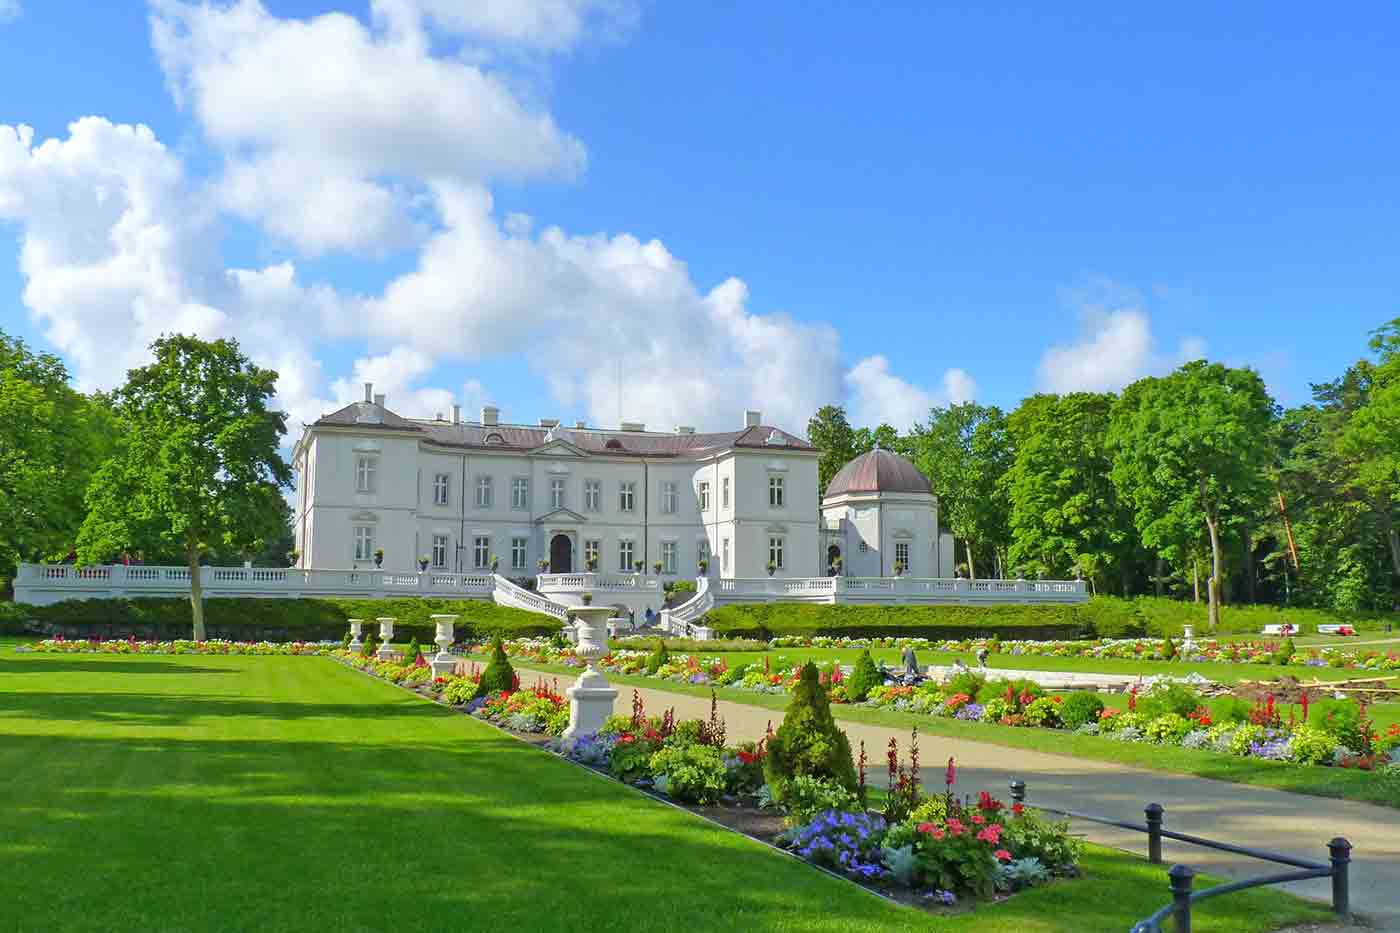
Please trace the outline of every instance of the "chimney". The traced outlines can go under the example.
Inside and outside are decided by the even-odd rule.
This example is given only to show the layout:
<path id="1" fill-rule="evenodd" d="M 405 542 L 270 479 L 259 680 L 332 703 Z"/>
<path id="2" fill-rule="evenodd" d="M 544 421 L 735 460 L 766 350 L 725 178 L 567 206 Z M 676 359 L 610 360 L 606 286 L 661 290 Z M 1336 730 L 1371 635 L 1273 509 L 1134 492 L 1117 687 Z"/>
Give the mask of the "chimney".
<path id="1" fill-rule="evenodd" d="M 372 382 L 366 382 L 363 384 L 364 390 L 364 402 L 369 403 L 373 401 L 373 386 Z"/>
<path id="2" fill-rule="evenodd" d="M 644 423 L 626 422 L 622 422 L 620 426 L 620 431 L 625 432 L 645 432 L 645 427 Z"/>
<path id="3" fill-rule="evenodd" d="M 559 426 L 559 419 L 555 418 L 541 418 L 539 421 L 539 427 L 552 428 Z"/>
<path id="4" fill-rule="evenodd" d="M 762 421 L 762 413 L 758 410 L 749 409 L 744 411 L 745 426 L 746 428 L 759 426 Z"/>
<path id="5" fill-rule="evenodd" d="M 582 429 L 586 428 L 586 422 L 582 420 L 575 421 L 575 429 Z"/>
<path id="6" fill-rule="evenodd" d="M 695 433 L 695 426 L 686 426 L 680 425 L 675 428 L 675 433 L 679 435 L 691 435 Z"/>
<path id="7" fill-rule="evenodd" d="M 481 424 L 484 426 L 494 426 L 498 424 L 499 414 L 499 408 L 495 406 L 483 406 L 481 410 Z"/>
<path id="8" fill-rule="evenodd" d="M 381 393 L 374 394 L 374 404 L 381 408 L 385 407 L 386 399 L 386 395 Z"/>
<path id="9" fill-rule="evenodd" d="M 461 408 L 460 404 L 454 404 L 452 407 L 452 424 L 457 425 L 461 423 Z"/>

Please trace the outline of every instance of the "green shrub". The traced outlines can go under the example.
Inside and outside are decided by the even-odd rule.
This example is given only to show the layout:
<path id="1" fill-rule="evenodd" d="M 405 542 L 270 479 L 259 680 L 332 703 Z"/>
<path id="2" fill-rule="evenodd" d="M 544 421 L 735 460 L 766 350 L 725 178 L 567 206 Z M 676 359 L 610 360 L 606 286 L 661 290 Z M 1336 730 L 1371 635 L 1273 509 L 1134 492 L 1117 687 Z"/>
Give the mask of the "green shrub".
<path id="1" fill-rule="evenodd" d="M 804 666 L 781 725 L 769 743 L 765 764 L 765 775 L 776 801 L 782 804 L 792 779 L 803 775 L 831 780 L 854 794 L 858 786 L 848 738 L 837 726 L 830 710 L 827 694 L 820 684 L 816 666 L 810 660 Z"/>
<path id="2" fill-rule="evenodd" d="M 679 801 L 703 804 L 716 802 L 725 792 L 728 779 L 727 770 L 723 762 L 721 750 L 712 746 L 692 744 L 677 746 L 668 745 L 653 754 L 649 762 L 649 770 L 655 777 L 658 788 Z"/>
<path id="3" fill-rule="evenodd" d="M 1024 708 L 1025 723 L 1030 726 L 1053 728 L 1059 726 L 1061 722 L 1060 711 L 1060 704 L 1054 702 L 1054 698 L 1048 697 L 1037 698 Z"/>
<path id="4" fill-rule="evenodd" d="M 1170 713 L 1185 718 L 1200 707 L 1202 699 L 1195 690 L 1180 684 L 1167 684 L 1163 683 L 1156 686 L 1148 692 L 1139 696 L 1137 700 L 1137 710 L 1145 720 L 1152 720 Z"/>
<path id="5" fill-rule="evenodd" d="M 1289 664 L 1296 650 L 1295 643 L 1291 637 L 1284 640 L 1275 651 L 1273 655 L 1273 663 L 1277 665 L 1285 665 Z"/>
<path id="6" fill-rule="evenodd" d="M 634 742 L 617 744 L 612 751 L 609 760 L 609 769 L 611 774 L 621 780 L 631 783 L 649 775 L 649 768 L 652 757 L 660 748 L 660 743 L 655 743 L 639 737 Z"/>
<path id="7" fill-rule="evenodd" d="M 1059 712 L 1062 723 L 1068 729 L 1076 729 L 1087 723 L 1098 722 L 1100 713 L 1105 708 L 1102 699 L 1095 693 L 1084 691 L 1076 691 L 1066 695 L 1061 703 Z"/>
<path id="8" fill-rule="evenodd" d="M 828 810 L 836 810 L 844 812 L 859 812 L 861 808 L 857 794 L 833 780 L 801 774 L 788 782 L 782 803 L 787 811 L 786 822 L 793 826 L 805 825 L 817 816 Z"/>
<path id="9" fill-rule="evenodd" d="M 658 638 L 655 651 L 648 658 L 646 664 L 646 669 L 648 674 L 656 674 L 660 667 L 670 660 L 670 656 L 665 643 L 664 639 Z"/>
<path id="10" fill-rule="evenodd" d="M 691 719 L 676 722 L 670 734 L 665 738 L 664 743 L 667 747 L 683 747 L 688 745 L 699 744 L 704 731 L 705 723 L 698 719 Z"/>
<path id="11" fill-rule="evenodd" d="M 504 691 L 508 692 L 514 689 L 514 671 L 504 650 L 501 638 L 497 635 L 493 637 L 491 657 L 474 693 L 474 698 L 484 697 Z"/>
<path id="12" fill-rule="evenodd" d="M 1149 720 L 1143 729 L 1144 736 L 1155 743 L 1172 745 L 1178 744 L 1183 737 L 1194 728 L 1194 722 L 1176 713 L 1165 713 Z"/>
<path id="13" fill-rule="evenodd" d="M 1061 873 L 1069 871 L 1077 865 L 1083 849 L 1083 843 L 1070 834 L 1069 821 L 1048 821 L 1036 811 L 1027 809 L 1019 816 L 1004 823 L 1003 844 L 1014 853 L 1018 859 L 1035 858 L 1053 872 Z"/>
<path id="14" fill-rule="evenodd" d="M 1253 708 L 1249 702 L 1233 696 L 1227 696 L 1216 699 L 1211 705 L 1211 712 L 1213 720 L 1218 723 L 1241 723 L 1248 722 Z"/>
<path id="15" fill-rule="evenodd" d="M 1364 728 L 1359 703 L 1349 700 L 1321 699 L 1312 704 L 1309 711 L 1308 723 L 1333 735 L 1339 744 L 1355 752 L 1361 752 L 1370 741 L 1368 736 L 1363 735 Z"/>
<path id="16" fill-rule="evenodd" d="M 1304 764 L 1331 764 L 1338 741 L 1334 735 L 1316 726 L 1304 724 L 1295 728 L 1289 747 L 1289 756 L 1291 760 Z"/>
<path id="17" fill-rule="evenodd" d="M 978 693 L 972 695 L 977 702 L 985 704 L 994 699 L 1003 699 L 1013 708 L 1013 712 L 1018 712 L 1029 703 L 1022 703 L 1023 697 L 1029 696 L 1031 701 L 1044 696 L 1044 688 L 1030 679 L 1008 680 L 987 680 Z M 1008 689 L 1011 693 L 1008 700 Z"/>
<path id="18" fill-rule="evenodd" d="M 421 643 L 431 642 L 436 631 L 431 614 L 458 614 L 456 629 L 459 639 L 481 639 L 497 633 L 506 637 L 545 636 L 559 631 L 559 623 L 548 616 L 480 600 L 407 597 L 387 599 L 316 598 L 211 598 L 204 601 L 208 637 L 245 641 L 341 640 L 351 619 L 397 618 L 396 632 L 406 638 L 419 638 Z M 13 613 L 46 631 L 71 637 L 179 639 L 190 637 L 192 622 L 188 598 L 70 600 L 46 606 L 16 605 Z"/>
<path id="19" fill-rule="evenodd" d="M 864 649 L 854 665 L 853 673 L 846 684 L 847 697 L 853 702 L 861 702 L 867 698 L 871 689 L 882 684 L 883 680 L 870 654 L 869 649 Z"/>
<path id="20" fill-rule="evenodd" d="M 362 657 L 371 657 L 376 653 L 377 647 L 373 633 L 370 633 L 364 636 L 360 653 Z"/>
<path id="21" fill-rule="evenodd" d="M 979 696 L 986 682 L 986 678 L 979 674 L 970 671 L 966 671 L 954 675 L 945 685 L 945 693 L 949 696 L 960 693 L 974 699 Z"/>
<path id="22" fill-rule="evenodd" d="M 415 664 L 421 652 L 420 644 L 418 640 L 415 636 L 409 644 L 404 656 L 405 663 L 410 664 Z"/>
<path id="23" fill-rule="evenodd" d="M 1016 712 L 1015 706 L 1007 702 L 1004 697 L 998 696 L 987 700 L 983 705 L 981 721 L 989 723 L 999 723 L 1002 718 Z"/>

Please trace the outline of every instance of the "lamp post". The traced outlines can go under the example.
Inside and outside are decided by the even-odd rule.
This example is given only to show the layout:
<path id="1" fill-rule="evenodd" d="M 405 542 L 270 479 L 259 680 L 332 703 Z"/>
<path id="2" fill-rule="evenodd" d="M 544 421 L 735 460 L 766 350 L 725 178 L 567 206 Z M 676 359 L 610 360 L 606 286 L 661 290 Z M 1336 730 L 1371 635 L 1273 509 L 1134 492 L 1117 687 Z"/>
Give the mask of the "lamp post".
<path id="1" fill-rule="evenodd" d="M 393 654 L 391 644 L 393 637 L 396 619 L 392 617 L 381 617 L 377 619 L 380 629 L 381 644 L 376 656 L 381 660 L 390 660 Z"/>
<path id="2" fill-rule="evenodd" d="M 595 667 L 595 662 L 607 653 L 607 620 L 614 610 L 607 606 L 570 607 L 567 611 L 568 618 L 574 621 L 578 639 L 575 655 L 586 660 L 587 668 L 566 692 L 570 700 L 570 724 L 562 735 L 566 738 L 596 733 L 612 713 L 618 691 L 610 686 L 603 675 Z"/>
<path id="3" fill-rule="evenodd" d="M 435 642 L 439 648 L 438 654 L 433 658 L 431 665 L 434 678 L 451 674 L 455 668 L 458 659 L 448 651 L 454 640 L 454 625 L 458 615 L 448 614 L 435 614 L 430 617 L 435 624 Z"/>
<path id="4" fill-rule="evenodd" d="M 362 637 L 362 626 L 363 620 L 359 619 L 348 619 L 351 638 L 348 648 L 353 651 L 359 651 L 363 646 Z"/>

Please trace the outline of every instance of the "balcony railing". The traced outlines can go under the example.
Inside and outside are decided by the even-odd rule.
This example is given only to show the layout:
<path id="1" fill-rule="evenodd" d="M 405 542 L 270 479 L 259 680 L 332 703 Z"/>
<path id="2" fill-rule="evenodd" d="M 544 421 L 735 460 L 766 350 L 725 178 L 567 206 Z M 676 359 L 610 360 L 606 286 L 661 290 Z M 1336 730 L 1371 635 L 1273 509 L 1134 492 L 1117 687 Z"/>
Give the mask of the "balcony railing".
<path id="1" fill-rule="evenodd" d="M 604 591 L 658 591 L 661 583 L 657 577 L 640 574 L 617 574 L 581 573 L 579 574 L 540 574 L 537 578 L 537 590 L 542 593 L 574 593 Z"/>
<path id="2" fill-rule="evenodd" d="M 880 578 L 838 577 L 798 578 L 775 576 L 763 578 L 733 578 L 716 580 L 712 587 L 715 600 L 726 603 L 753 601 L 781 601 L 786 599 L 816 602 L 945 602 L 1075 603 L 1088 600 L 1087 585 L 1084 581 L 1006 580 L 977 580 L 937 578 L 896 577 Z"/>

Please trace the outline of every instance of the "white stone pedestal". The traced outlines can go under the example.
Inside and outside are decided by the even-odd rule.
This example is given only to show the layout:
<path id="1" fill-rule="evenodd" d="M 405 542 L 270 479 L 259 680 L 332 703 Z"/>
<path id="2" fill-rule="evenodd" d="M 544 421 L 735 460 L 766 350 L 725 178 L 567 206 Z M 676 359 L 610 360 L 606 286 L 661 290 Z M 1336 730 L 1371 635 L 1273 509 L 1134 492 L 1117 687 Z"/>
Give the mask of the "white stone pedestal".
<path id="1" fill-rule="evenodd" d="M 362 624 L 363 620 L 355 619 L 348 619 L 351 636 L 351 640 L 349 644 L 349 650 L 358 652 L 363 646 L 362 637 Z"/>
<path id="2" fill-rule="evenodd" d="M 449 650 L 454 640 L 454 625 L 458 615 L 444 614 L 435 614 L 430 617 L 436 625 L 435 642 L 439 648 L 438 654 L 432 659 L 431 664 L 434 678 L 451 675 L 458 661 L 457 657 L 451 654 Z"/>
<path id="3" fill-rule="evenodd" d="M 568 609 L 568 615 L 575 624 L 579 642 L 574 654 L 587 661 L 587 668 L 565 693 L 570 699 L 570 724 L 562 735 L 567 738 L 598 732 L 612 712 L 619 691 L 610 687 L 603 674 L 595 669 L 594 662 L 607 654 L 607 620 L 613 610 L 609 607 L 583 606 Z"/>
<path id="4" fill-rule="evenodd" d="M 377 619 L 380 627 L 381 644 L 376 656 L 381 660 L 389 660 L 393 657 L 392 642 L 396 619 L 391 617 L 381 617 Z"/>

